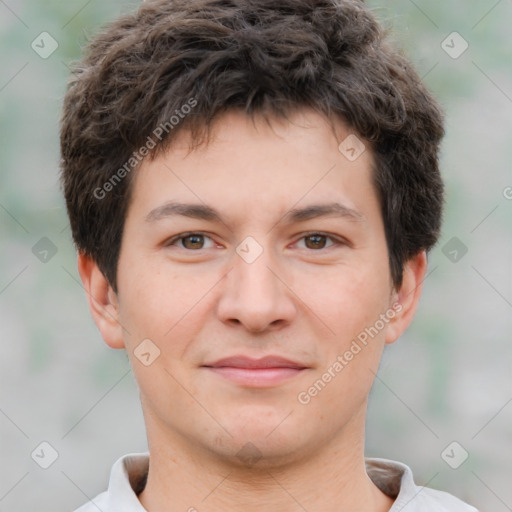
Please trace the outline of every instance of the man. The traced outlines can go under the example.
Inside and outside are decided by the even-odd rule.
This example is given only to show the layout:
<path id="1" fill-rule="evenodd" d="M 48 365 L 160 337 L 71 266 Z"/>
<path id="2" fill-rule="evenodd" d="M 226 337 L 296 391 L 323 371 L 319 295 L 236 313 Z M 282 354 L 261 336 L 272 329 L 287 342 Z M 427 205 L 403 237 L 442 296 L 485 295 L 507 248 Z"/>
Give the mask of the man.
<path id="1" fill-rule="evenodd" d="M 356 0 L 157 0 L 144 2 L 136 13 L 119 18 L 90 43 L 71 80 L 65 100 L 61 131 L 62 179 L 82 279 L 95 323 L 109 347 L 126 350 L 139 386 L 150 454 L 127 454 L 114 464 L 108 490 L 79 509 L 126 512 L 247 510 L 404 512 L 476 511 L 448 493 L 417 487 L 408 466 L 390 460 L 364 458 L 364 429 L 367 400 L 385 345 L 394 342 L 410 324 L 420 297 L 427 266 L 427 251 L 437 243 L 441 221 L 444 190 L 438 167 L 438 151 L 443 132 L 442 112 L 407 60 L 383 40 L 383 32 L 363 2 Z"/>

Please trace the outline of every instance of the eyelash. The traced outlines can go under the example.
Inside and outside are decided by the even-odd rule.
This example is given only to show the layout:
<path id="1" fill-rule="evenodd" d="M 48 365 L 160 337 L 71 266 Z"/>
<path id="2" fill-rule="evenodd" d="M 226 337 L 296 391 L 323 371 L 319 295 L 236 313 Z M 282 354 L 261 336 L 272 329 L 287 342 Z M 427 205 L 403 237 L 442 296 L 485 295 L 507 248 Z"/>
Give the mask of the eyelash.
<path id="1" fill-rule="evenodd" d="M 329 248 L 337 246 L 348 245 L 346 242 L 339 238 L 334 236 L 327 233 L 317 232 L 309 232 L 302 235 L 303 236 L 297 240 L 299 241 L 316 235 L 318 236 L 325 237 L 329 239 L 334 242 L 333 245 L 319 249 L 309 249 L 310 251 L 315 252 L 320 252 Z M 201 232 L 189 232 L 185 233 L 182 233 L 173 237 L 166 242 L 165 241 L 165 246 L 172 246 L 177 242 L 184 239 L 194 235 L 199 235 L 208 238 L 213 241 L 212 238 L 205 233 Z M 199 252 L 204 249 L 199 249 L 195 250 L 182 247 L 183 250 L 190 252 Z"/>

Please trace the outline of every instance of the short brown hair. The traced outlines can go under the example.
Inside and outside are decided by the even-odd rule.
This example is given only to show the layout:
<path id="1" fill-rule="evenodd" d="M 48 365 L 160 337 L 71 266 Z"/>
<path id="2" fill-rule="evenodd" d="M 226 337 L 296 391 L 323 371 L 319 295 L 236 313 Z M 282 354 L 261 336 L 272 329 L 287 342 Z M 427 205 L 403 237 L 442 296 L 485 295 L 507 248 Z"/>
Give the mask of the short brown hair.
<path id="1" fill-rule="evenodd" d="M 387 43 L 383 30 L 363 0 L 147 0 L 135 13 L 121 16 L 87 44 L 84 59 L 75 66 L 64 101 L 61 129 L 61 178 L 76 249 L 92 257 L 116 292 L 117 265 L 130 192 L 131 175 L 142 157 L 152 158 L 168 148 L 178 130 L 189 129 L 193 146 L 202 143 L 213 119 L 229 109 L 241 109 L 249 115 L 260 114 L 284 117 L 298 107 L 310 107 L 331 119 L 337 115 L 356 133 L 371 143 L 375 164 L 372 177 L 382 211 L 392 280 L 396 288 L 402 284 L 403 263 L 422 250 L 429 250 L 438 241 L 445 193 L 438 166 L 439 145 L 444 133 L 442 111 L 404 55 Z M 154 135 L 160 126 L 158 141 Z"/>

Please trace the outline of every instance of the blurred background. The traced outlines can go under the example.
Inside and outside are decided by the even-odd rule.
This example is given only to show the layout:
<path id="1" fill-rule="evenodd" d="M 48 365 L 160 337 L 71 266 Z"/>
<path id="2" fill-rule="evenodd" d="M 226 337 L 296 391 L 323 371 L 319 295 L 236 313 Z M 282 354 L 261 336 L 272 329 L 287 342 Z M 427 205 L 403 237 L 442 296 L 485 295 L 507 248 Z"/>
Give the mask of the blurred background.
<path id="1" fill-rule="evenodd" d="M 367 2 L 394 33 L 393 39 L 402 46 L 447 112 L 447 132 L 441 161 L 448 195 L 442 237 L 429 257 L 429 272 L 415 320 L 400 340 L 387 349 L 371 395 L 367 426 L 367 456 L 397 459 L 411 466 L 418 484 L 451 492 L 482 510 L 512 511 L 512 180 L 512 1 L 487 0 L 431 2 L 424 0 L 372 0 Z M 1 336 L 0 379 L 0 512 L 72 510 L 106 489 L 111 466 L 122 454 L 147 450 L 137 387 L 124 352 L 106 348 L 90 316 L 79 278 L 64 205 L 58 182 L 58 121 L 69 72 L 68 63 L 78 58 L 85 41 L 116 16 L 137 7 L 140 2 L 104 0 L 33 1 L 27 0 L 0 0 L 0 322 Z"/>

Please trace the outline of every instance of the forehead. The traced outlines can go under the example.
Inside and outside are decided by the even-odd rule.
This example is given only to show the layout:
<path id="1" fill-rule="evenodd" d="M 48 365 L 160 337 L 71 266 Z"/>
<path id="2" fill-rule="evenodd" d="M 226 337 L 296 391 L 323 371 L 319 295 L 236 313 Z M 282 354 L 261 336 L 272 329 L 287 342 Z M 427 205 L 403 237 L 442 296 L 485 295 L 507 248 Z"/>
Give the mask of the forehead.
<path id="1" fill-rule="evenodd" d="M 138 214 L 153 220 L 178 211 L 176 203 L 191 203 L 204 205 L 200 214 L 214 221 L 224 209 L 254 218 L 286 215 L 297 220 L 308 215 L 302 208 L 308 205 L 337 204 L 338 213 L 344 214 L 353 213 L 353 219 L 367 216 L 364 212 L 376 199 L 371 180 L 373 157 L 370 146 L 354 135 L 340 119 L 331 123 L 325 116 L 304 108 L 289 115 L 288 119 L 252 117 L 238 111 L 229 111 L 218 118 L 212 123 L 209 142 L 190 150 L 190 133 L 184 130 L 179 132 L 168 149 L 153 160 L 145 160 L 134 176 L 132 203 Z"/>

